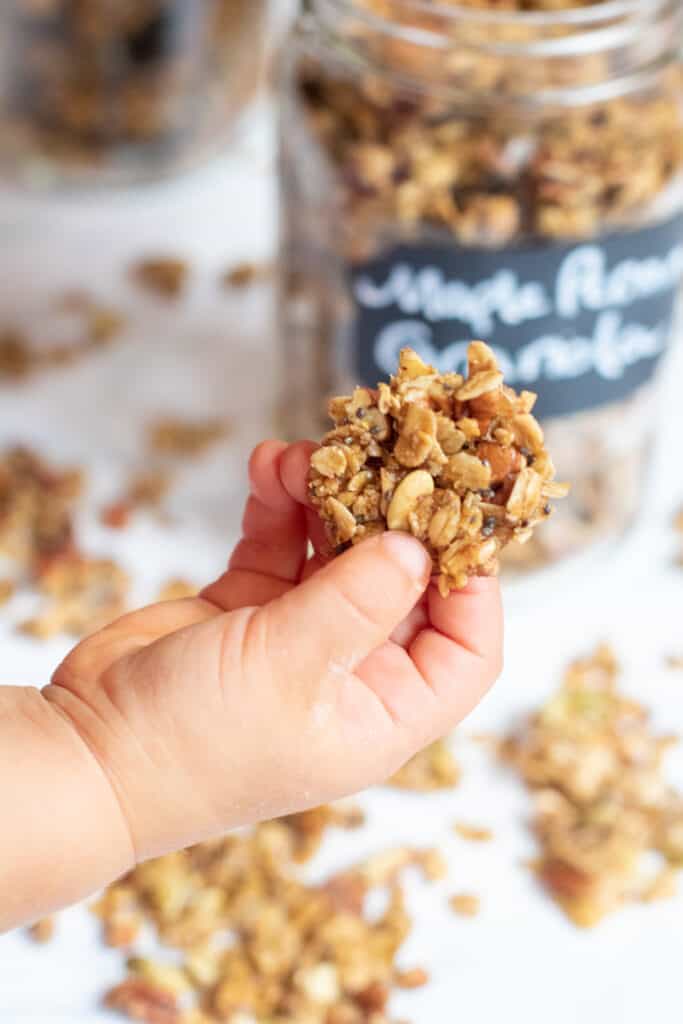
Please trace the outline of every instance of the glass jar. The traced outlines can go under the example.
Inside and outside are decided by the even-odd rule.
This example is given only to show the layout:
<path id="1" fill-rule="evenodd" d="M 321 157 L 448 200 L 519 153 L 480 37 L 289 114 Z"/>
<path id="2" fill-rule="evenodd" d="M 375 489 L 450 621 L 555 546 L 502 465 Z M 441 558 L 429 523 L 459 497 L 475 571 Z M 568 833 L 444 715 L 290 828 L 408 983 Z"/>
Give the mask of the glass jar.
<path id="1" fill-rule="evenodd" d="M 161 176 L 196 163 L 219 150 L 256 89 L 262 72 L 268 0 L 6 0 L 0 11 L 0 175 L 32 185 L 72 182 L 118 183 Z"/>
<path id="2" fill-rule="evenodd" d="M 282 243 L 280 294 L 287 381 L 284 410 L 289 435 L 320 434 L 328 395 L 347 392 L 355 383 L 372 385 L 395 370 L 399 348 L 408 344 L 443 371 L 461 369 L 468 339 L 479 336 L 493 345 L 510 384 L 539 393 L 537 407 L 560 478 L 572 481 L 572 493 L 533 542 L 509 555 L 522 568 L 551 561 L 624 529 L 637 512 L 653 433 L 656 379 L 672 330 L 678 286 L 683 270 L 683 135 L 678 58 L 683 12 L 681 0 L 613 0 L 602 2 L 511 0 L 505 5 L 485 0 L 435 5 L 417 0 L 312 0 L 287 51 L 281 133 Z"/>

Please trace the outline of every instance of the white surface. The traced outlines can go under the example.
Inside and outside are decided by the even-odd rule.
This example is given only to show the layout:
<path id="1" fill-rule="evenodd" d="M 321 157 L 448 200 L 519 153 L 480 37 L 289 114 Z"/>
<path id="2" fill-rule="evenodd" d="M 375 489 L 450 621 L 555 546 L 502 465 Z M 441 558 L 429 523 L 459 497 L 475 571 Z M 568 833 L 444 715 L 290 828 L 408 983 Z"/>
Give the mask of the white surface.
<path id="1" fill-rule="evenodd" d="M 269 255 L 273 198 L 267 133 L 256 132 L 236 158 L 176 185 L 129 194 L 108 207 L 101 196 L 84 207 L 34 209 L 5 196 L 0 214 L 2 319 L 22 318 L 35 291 L 86 285 L 132 314 L 126 341 L 73 369 L 37 379 L 22 389 L 0 389 L 0 443 L 18 439 L 36 443 L 57 458 L 87 464 L 91 471 L 91 510 L 83 520 L 89 549 L 114 552 L 136 576 L 136 599 L 147 600 L 165 577 L 183 573 L 201 582 L 220 569 L 235 538 L 248 447 L 270 431 L 269 412 L 276 376 L 267 287 L 231 296 L 216 287 L 216 274 L 235 260 Z M 530 807 L 523 791 L 468 737 L 481 730 L 503 730 L 557 685 L 565 662 L 603 637 L 613 641 L 625 663 L 625 686 L 652 706 L 656 723 L 665 731 L 683 732 L 683 676 L 663 668 L 663 654 L 683 650 L 683 573 L 671 568 L 675 542 L 669 523 L 677 500 L 683 500 L 683 407 L 677 398 L 683 367 L 679 354 L 668 397 L 662 404 L 664 430 L 646 516 L 627 542 L 597 563 L 594 558 L 508 590 L 507 666 L 501 682 L 453 742 L 465 770 L 461 786 L 445 795 L 413 796 L 380 789 L 363 796 L 369 819 L 364 832 L 332 836 L 311 869 L 315 875 L 388 845 L 404 842 L 441 845 L 452 863 L 448 881 L 432 886 L 410 882 L 415 928 L 402 954 L 405 963 L 425 965 L 433 979 L 425 990 L 395 998 L 395 1014 L 419 1024 L 485 1024 L 506 1020 L 537 1024 L 635 1024 L 646 1018 L 664 1024 L 681 1021 L 679 968 L 683 921 L 683 900 L 620 912 L 590 935 L 574 930 L 537 888 L 522 863 L 534 849 L 524 821 Z M 120 977 L 121 956 L 100 946 L 94 921 L 83 907 L 62 914 L 56 940 L 47 948 L 34 947 L 19 932 L 0 939 L 0 1021 L 4 1024 L 101 1024 L 114 1018 L 96 1008 L 101 991 Z M 142 516 L 123 534 L 98 527 L 91 511 L 117 488 L 128 467 L 139 465 L 141 428 L 155 411 L 176 410 L 228 414 L 236 424 L 234 437 L 185 473 L 171 503 L 173 522 L 164 527 Z M 194 273 L 188 300 L 174 306 L 141 296 L 125 281 L 125 263 L 149 251 L 180 251 L 192 258 Z M 60 640 L 44 646 L 16 636 L 11 624 L 26 613 L 31 599 L 20 596 L 0 619 L 3 683 L 43 684 L 68 645 Z M 447 909 L 447 895 L 463 890 L 481 894 L 484 909 L 477 920 L 458 919 Z M 457 839 L 450 828 L 455 819 L 490 825 L 496 841 L 484 847 Z M 683 754 L 675 751 L 668 764 L 683 786 Z"/>

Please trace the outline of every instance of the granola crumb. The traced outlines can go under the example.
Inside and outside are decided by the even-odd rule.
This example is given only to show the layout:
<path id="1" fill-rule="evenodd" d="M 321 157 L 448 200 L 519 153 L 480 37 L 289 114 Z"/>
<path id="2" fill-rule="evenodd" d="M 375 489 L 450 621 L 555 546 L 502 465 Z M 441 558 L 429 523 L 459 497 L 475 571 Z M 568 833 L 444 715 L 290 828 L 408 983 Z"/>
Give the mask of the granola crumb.
<path id="1" fill-rule="evenodd" d="M 457 822 L 454 826 L 454 830 L 458 836 L 467 841 L 478 842 L 490 842 L 493 838 L 493 833 L 491 829 L 462 822 Z"/>
<path id="2" fill-rule="evenodd" d="M 5 579 L 0 579 L 0 608 L 10 601 L 14 595 L 17 586 L 13 580 Z"/>
<path id="3" fill-rule="evenodd" d="M 180 578 L 171 578 L 163 583 L 157 595 L 157 601 L 161 602 L 196 597 L 199 592 L 200 588 L 196 585 L 187 580 Z"/>
<path id="4" fill-rule="evenodd" d="M 480 898 L 474 894 L 466 893 L 459 893 L 451 896 L 449 900 L 449 905 L 456 914 L 466 917 L 476 917 L 480 911 Z"/>
<path id="5" fill-rule="evenodd" d="M 329 542 L 337 553 L 385 529 L 408 531 L 424 543 L 430 553 L 442 595 L 465 587 L 472 576 L 496 574 L 501 550 L 511 541 L 528 542 L 536 525 L 547 519 L 551 512 L 550 499 L 566 496 L 569 487 L 554 482 L 555 469 L 544 444 L 543 431 L 531 413 L 536 396 L 527 391 L 519 394 L 506 386 L 492 350 L 481 341 L 469 344 L 467 378 L 455 373 L 440 374 L 407 348 L 401 352 L 398 373 L 375 390 L 359 387 L 351 395 L 332 399 L 328 409 L 335 425 L 311 457 L 308 492 L 326 527 Z"/>
<path id="6" fill-rule="evenodd" d="M 193 458 L 201 455 L 212 445 L 228 436 L 230 427 L 225 420 L 214 418 L 196 421 L 169 415 L 159 419 L 150 425 L 148 434 L 150 447 L 156 454 L 169 456 Z"/>
<path id="7" fill-rule="evenodd" d="M 180 1010 L 174 994 L 144 979 L 131 977 L 107 992 L 103 1000 L 104 1006 L 124 1014 L 134 1021 L 139 1021 L 145 1024 L 181 1024 Z"/>
<path id="8" fill-rule="evenodd" d="M 126 528 L 130 523 L 132 512 L 132 507 L 127 501 L 121 499 L 111 503 L 103 508 L 101 512 L 100 517 L 102 524 L 111 529 L 121 530 Z"/>
<path id="9" fill-rule="evenodd" d="M 132 476 L 122 496 L 116 499 L 103 508 L 100 514 L 101 523 L 112 529 L 124 529 L 128 527 L 136 511 L 144 508 L 159 511 L 163 500 L 171 486 L 172 478 L 168 472 L 157 470 L 151 470 Z"/>
<path id="10" fill-rule="evenodd" d="M 51 915 L 36 922 L 28 928 L 29 937 L 35 942 L 41 944 L 45 944 L 53 939 L 55 931 L 55 919 Z"/>
<path id="11" fill-rule="evenodd" d="M 571 663 L 559 691 L 530 719 L 524 729 L 507 737 L 500 754 L 515 768 L 535 797 L 534 829 L 542 851 L 534 869 L 541 882 L 574 923 L 582 927 L 592 927 L 625 904 L 644 898 L 652 886 L 642 872 L 648 853 L 657 853 L 671 869 L 683 868 L 683 796 L 665 781 L 662 762 L 672 738 L 653 734 L 646 708 L 618 691 L 619 666 L 611 649 L 602 645 L 591 656 Z"/>
<path id="12" fill-rule="evenodd" d="M 257 282 L 266 280 L 272 275 L 273 269 L 272 264 L 244 261 L 225 271 L 221 279 L 224 287 L 234 289 L 246 288 Z"/>
<path id="13" fill-rule="evenodd" d="M 26 335 L 21 331 L 12 327 L 0 328 L 0 379 L 19 380 L 28 376 L 35 367 L 35 359 L 33 349 Z"/>
<path id="14" fill-rule="evenodd" d="M 185 289 L 189 276 L 190 268 L 188 263 L 184 259 L 169 256 L 146 259 L 138 262 L 131 269 L 131 277 L 141 287 L 165 298 L 178 298 Z"/>
<path id="15" fill-rule="evenodd" d="M 396 971 L 394 975 L 395 984 L 400 988 L 405 989 L 415 989 L 425 986 L 429 981 L 429 975 L 427 971 L 422 968 L 417 967 L 410 969 Z"/>
<path id="16" fill-rule="evenodd" d="M 674 670 L 683 670 L 683 654 L 671 654 L 666 656 L 665 661 L 667 668 Z"/>
<path id="17" fill-rule="evenodd" d="M 417 754 L 392 776 L 388 783 L 391 787 L 418 792 L 431 792 L 437 790 L 454 788 L 458 783 L 460 776 L 460 770 L 446 740 L 438 740 Z"/>

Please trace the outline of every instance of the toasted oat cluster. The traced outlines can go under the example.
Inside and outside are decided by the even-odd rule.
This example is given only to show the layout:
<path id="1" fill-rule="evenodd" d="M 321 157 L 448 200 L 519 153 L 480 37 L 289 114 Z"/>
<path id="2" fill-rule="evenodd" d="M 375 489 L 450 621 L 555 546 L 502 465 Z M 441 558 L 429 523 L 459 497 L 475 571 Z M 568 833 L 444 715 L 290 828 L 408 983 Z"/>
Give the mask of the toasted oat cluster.
<path id="1" fill-rule="evenodd" d="M 534 526 L 551 515 L 550 499 L 564 496 L 569 488 L 554 481 L 555 469 L 545 446 L 543 432 L 532 414 L 535 397 L 530 391 L 517 394 L 505 384 L 492 350 L 481 341 L 469 345 L 467 379 L 456 373 L 440 374 L 409 349 L 402 350 L 398 374 L 375 390 L 358 387 L 350 397 L 333 398 L 328 409 L 335 424 L 311 459 L 309 492 L 327 527 L 329 540 L 337 552 L 385 529 L 408 531 L 425 543 L 432 557 L 442 594 L 464 587 L 471 576 L 495 574 L 501 549 L 513 539 L 523 543 L 530 538 Z"/>
<path id="2" fill-rule="evenodd" d="M 628 901 L 657 899 L 671 894 L 674 871 L 683 867 L 683 796 L 672 789 L 663 776 L 662 759 L 672 740 L 652 734 L 645 708 L 617 692 L 618 666 L 610 649 L 602 646 L 590 657 L 571 664 L 559 692 L 532 717 L 524 731 L 507 739 L 502 751 L 535 794 L 535 830 L 542 848 L 536 871 L 549 891 L 576 924 L 589 928 Z M 645 855 L 656 851 L 665 865 L 654 877 L 645 873 Z"/>
<path id="3" fill-rule="evenodd" d="M 400 873 L 412 864 L 428 878 L 442 877 L 442 866 L 432 852 L 402 848 L 379 854 L 357 867 L 315 886 L 302 883 L 293 871 L 294 864 L 311 855 L 330 824 L 355 825 L 358 817 L 328 806 L 260 825 L 248 834 L 235 834 L 145 863 L 107 890 L 95 908 L 103 923 L 108 944 L 126 949 L 136 941 L 143 924 L 153 927 L 162 943 L 179 951 L 173 963 L 134 955 L 128 961 L 128 977 L 108 993 L 105 1004 L 137 1020 L 161 1024 L 389 1024 L 388 1000 L 392 987 L 413 988 L 429 980 L 423 970 L 397 971 L 395 957 L 410 929 L 399 883 Z M 365 915 L 366 896 L 377 887 L 389 889 L 389 905 L 380 917 Z"/>

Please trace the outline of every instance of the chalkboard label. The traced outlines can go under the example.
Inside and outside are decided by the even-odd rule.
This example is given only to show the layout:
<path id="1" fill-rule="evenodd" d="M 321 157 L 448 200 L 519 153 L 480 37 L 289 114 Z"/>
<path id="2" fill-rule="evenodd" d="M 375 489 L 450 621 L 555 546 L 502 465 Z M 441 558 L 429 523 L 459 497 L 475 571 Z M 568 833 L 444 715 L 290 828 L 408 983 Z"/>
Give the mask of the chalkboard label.
<path id="1" fill-rule="evenodd" d="M 683 277 L 683 215 L 658 225 L 582 243 L 491 250 L 464 248 L 451 244 L 400 244 L 374 260 L 352 267 L 351 282 L 355 313 L 348 370 L 363 383 L 372 385 L 396 371 L 399 350 L 408 345 L 443 372 L 463 369 L 468 341 L 475 338 L 487 341 L 494 348 L 508 384 L 538 392 L 537 413 L 542 417 L 560 416 L 624 399 L 651 377 L 669 342 L 678 287 Z"/>

